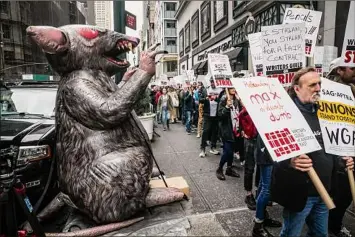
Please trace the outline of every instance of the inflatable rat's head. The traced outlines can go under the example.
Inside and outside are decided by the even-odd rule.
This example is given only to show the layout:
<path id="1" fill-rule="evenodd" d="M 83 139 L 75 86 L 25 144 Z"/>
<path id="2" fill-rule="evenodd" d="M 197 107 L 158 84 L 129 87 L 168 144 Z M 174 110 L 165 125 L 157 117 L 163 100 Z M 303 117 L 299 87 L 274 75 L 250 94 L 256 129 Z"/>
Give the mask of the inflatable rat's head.
<path id="1" fill-rule="evenodd" d="M 75 70 L 84 69 L 92 69 L 104 71 L 110 75 L 114 74 L 129 67 L 129 63 L 125 60 L 119 59 L 118 56 L 131 50 L 134 51 L 139 43 L 139 39 L 116 32 L 89 25 L 67 25 L 58 28 L 49 26 L 29 26 L 26 31 L 30 37 L 46 54 L 47 59 L 54 70 L 60 74 L 68 73 Z"/>

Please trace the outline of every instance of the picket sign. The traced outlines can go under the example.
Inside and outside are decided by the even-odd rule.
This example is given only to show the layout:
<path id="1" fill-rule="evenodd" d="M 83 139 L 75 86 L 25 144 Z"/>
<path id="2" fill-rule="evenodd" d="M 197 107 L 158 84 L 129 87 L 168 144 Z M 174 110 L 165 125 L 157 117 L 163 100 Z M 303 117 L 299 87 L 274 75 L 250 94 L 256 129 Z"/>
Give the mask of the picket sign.
<path id="1" fill-rule="evenodd" d="M 274 161 L 278 162 L 282 161 L 305 154 L 322 149 L 307 122 L 297 107 L 291 99 L 277 78 L 257 77 L 232 79 L 232 83 L 253 121 L 269 153 Z M 335 208 L 334 204 L 319 178 L 313 167 L 308 173 L 312 181 L 318 192 L 329 209 Z"/>
<path id="2" fill-rule="evenodd" d="M 354 26 L 355 18 L 355 3 L 354 1 L 350 1 L 350 5 L 347 22 L 344 40 L 343 43 L 342 56 L 343 60 L 342 62 L 342 66 L 349 67 L 355 67 L 355 24 Z"/>
<path id="3" fill-rule="evenodd" d="M 351 90 L 350 86 L 344 85 L 325 78 L 321 78 L 322 82 L 321 99 L 319 102 L 318 116 L 326 153 L 327 153 L 343 157 L 347 156 L 350 157 L 355 157 L 355 148 L 354 144 L 355 138 L 355 118 L 353 114 L 355 110 L 355 99 Z M 352 170 L 348 170 L 348 174 L 354 205 L 355 207 L 355 186 L 353 174 Z"/>
<path id="4" fill-rule="evenodd" d="M 262 26 L 261 28 L 262 38 L 262 43 L 261 43 L 263 55 L 262 54 L 263 66 L 263 74 L 268 77 L 273 77 L 278 78 L 281 84 L 285 87 L 290 86 L 295 73 L 306 65 L 305 48 L 305 30 L 304 32 L 305 24 L 303 23 L 292 23 L 288 24 L 282 25 Z"/>
<path id="5" fill-rule="evenodd" d="M 316 70 L 316 71 L 322 78 L 323 74 L 323 70 L 324 54 L 324 47 L 322 46 L 316 46 L 314 52 L 315 50 L 314 57 L 314 66 Z"/>
<path id="6" fill-rule="evenodd" d="M 261 43 L 262 43 L 262 36 L 261 32 L 257 32 L 259 33 L 248 34 L 248 37 L 251 55 L 253 68 L 254 74 L 256 76 L 261 76 L 263 72 L 263 59 L 262 57 L 263 55 Z"/>
<path id="7" fill-rule="evenodd" d="M 228 56 L 227 55 L 219 54 L 208 54 L 208 74 L 211 75 L 215 83 L 216 87 L 221 88 L 229 88 L 233 87 L 233 86 L 230 80 L 233 76 Z"/>
<path id="8" fill-rule="evenodd" d="M 322 12 L 301 8 L 286 8 L 284 15 L 283 24 L 295 23 L 299 23 L 304 22 L 305 24 L 305 55 L 308 57 L 313 57 L 315 51 L 315 47 L 317 39 L 319 28 L 320 23 L 322 15 Z"/>

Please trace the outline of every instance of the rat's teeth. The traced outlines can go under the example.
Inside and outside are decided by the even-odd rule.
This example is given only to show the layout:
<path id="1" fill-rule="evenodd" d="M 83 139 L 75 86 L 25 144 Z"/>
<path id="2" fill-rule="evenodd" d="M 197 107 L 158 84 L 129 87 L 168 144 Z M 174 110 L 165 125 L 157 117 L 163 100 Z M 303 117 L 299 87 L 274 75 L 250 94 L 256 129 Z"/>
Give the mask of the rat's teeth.
<path id="1" fill-rule="evenodd" d="M 129 50 L 132 51 L 132 43 L 129 42 L 128 45 Z"/>

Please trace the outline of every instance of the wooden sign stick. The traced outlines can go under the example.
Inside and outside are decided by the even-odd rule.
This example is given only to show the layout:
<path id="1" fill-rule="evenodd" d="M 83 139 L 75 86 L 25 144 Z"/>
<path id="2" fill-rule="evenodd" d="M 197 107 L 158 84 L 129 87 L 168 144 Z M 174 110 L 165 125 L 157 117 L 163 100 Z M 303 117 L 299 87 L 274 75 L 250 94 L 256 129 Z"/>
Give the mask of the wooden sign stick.
<path id="1" fill-rule="evenodd" d="M 334 209 L 335 207 L 335 205 L 333 201 L 322 183 L 313 167 L 312 167 L 310 171 L 308 171 L 308 174 L 312 181 L 316 189 L 324 202 L 329 210 Z"/>
<path id="2" fill-rule="evenodd" d="M 355 208 L 355 188 L 354 175 L 352 170 L 348 169 L 347 170 L 349 181 L 349 183 L 351 191 L 353 201 L 353 205 Z"/>

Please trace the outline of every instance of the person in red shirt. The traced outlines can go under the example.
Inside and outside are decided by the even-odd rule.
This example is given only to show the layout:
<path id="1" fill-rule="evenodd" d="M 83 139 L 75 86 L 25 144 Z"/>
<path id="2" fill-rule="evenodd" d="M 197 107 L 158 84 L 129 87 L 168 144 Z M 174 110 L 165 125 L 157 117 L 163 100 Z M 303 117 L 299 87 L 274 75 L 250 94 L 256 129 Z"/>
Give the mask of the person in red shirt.
<path id="1" fill-rule="evenodd" d="M 159 99 L 162 94 L 162 90 L 161 88 L 157 88 L 157 91 L 155 95 L 155 104 L 158 105 Z M 161 123 L 161 115 L 158 111 L 157 113 L 157 122 L 160 123 Z"/>

